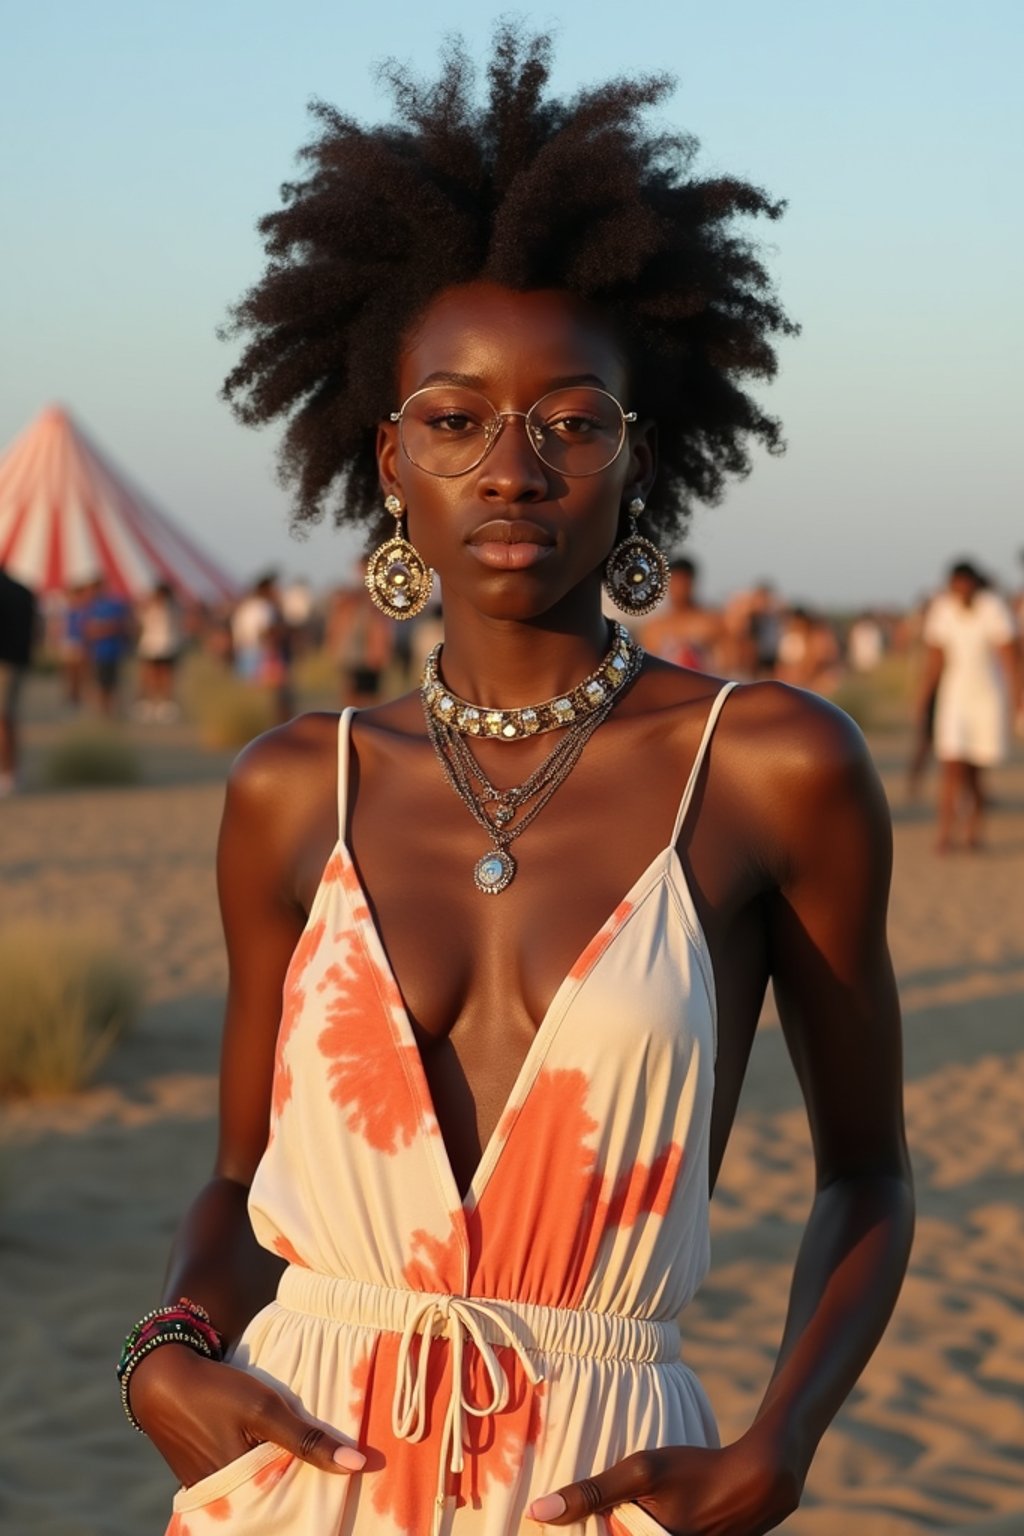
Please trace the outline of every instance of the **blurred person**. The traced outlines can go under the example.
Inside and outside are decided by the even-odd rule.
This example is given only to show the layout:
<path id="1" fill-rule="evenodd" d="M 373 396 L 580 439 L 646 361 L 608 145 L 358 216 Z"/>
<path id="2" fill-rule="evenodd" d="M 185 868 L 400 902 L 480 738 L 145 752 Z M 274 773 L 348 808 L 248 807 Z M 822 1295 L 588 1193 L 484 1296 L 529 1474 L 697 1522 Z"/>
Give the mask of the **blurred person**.
<path id="1" fill-rule="evenodd" d="M 742 679 L 773 677 L 781 625 L 781 610 L 773 585 L 765 580 L 752 588 L 737 591 L 728 598 L 723 608 L 720 647 L 723 669 L 727 675 Z"/>
<path id="2" fill-rule="evenodd" d="M 85 633 L 85 612 L 92 584 L 86 581 L 65 591 L 57 647 L 66 703 L 75 711 L 81 706 L 89 676 L 89 659 Z"/>
<path id="3" fill-rule="evenodd" d="M 924 633 L 928 610 L 935 594 L 929 593 L 918 597 L 897 628 L 897 643 L 904 652 L 920 658 L 921 680 L 917 690 L 917 703 L 913 713 L 911 751 L 907 766 L 907 795 L 910 800 L 916 800 L 920 794 L 923 781 L 934 753 L 934 733 L 935 709 L 938 679 L 933 669 L 927 666 Z"/>
<path id="4" fill-rule="evenodd" d="M 99 577 L 90 585 L 82 610 L 82 628 L 88 661 L 89 683 L 95 693 L 101 713 L 110 718 L 116 712 L 121 675 L 124 659 L 131 645 L 134 627 L 132 611 L 128 601 L 110 589 L 104 578 Z"/>
<path id="5" fill-rule="evenodd" d="M 239 600 L 231 615 L 230 624 L 234 665 L 237 674 L 245 681 L 259 681 L 264 670 L 267 651 L 274 646 L 274 631 L 283 622 L 276 600 L 276 573 L 267 572 L 255 580 L 250 591 Z"/>
<path id="6" fill-rule="evenodd" d="M 281 588 L 279 600 L 280 610 L 288 631 L 290 653 L 293 661 L 305 654 L 311 644 L 314 615 L 314 598 L 311 584 L 303 577 L 295 577 Z"/>
<path id="7" fill-rule="evenodd" d="M 865 612 L 858 616 L 850 627 L 846 642 L 846 655 L 849 666 L 857 673 L 868 674 L 876 670 L 883 660 L 886 649 L 885 633 L 876 615 L 872 612 Z"/>
<path id="8" fill-rule="evenodd" d="M 361 707 L 375 703 L 380 699 L 383 677 L 392 657 L 394 644 L 394 623 L 373 604 L 365 582 L 367 563 L 365 559 L 357 564 L 356 579 L 351 586 L 339 587 L 331 598 L 326 621 L 325 644 L 338 669 L 341 702 L 346 706 Z"/>
<path id="9" fill-rule="evenodd" d="M 256 581 L 251 591 L 237 605 L 231 619 L 231 629 L 236 671 L 243 679 L 268 692 L 273 700 L 275 718 L 279 724 L 287 721 L 293 713 L 294 701 L 291 678 L 292 668 L 291 635 L 280 604 L 276 572 L 267 572 Z"/>
<path id="10" fill-rule="evenodd" d="M 955 846 L 961 822 L 967 849 L 981 848 L 986 797 L 983 771 L 1005 760 L 1009 749 L 1011 711 L 1018 687 L 1018 655 L 1015 624 L 1009 605 L 991 589 L 987 578 L 970 560 L 959 560 L 949 571 L 947 587 L 930 603 L 924 623 L 925 661 L 917 708 L 918 721 L 924 723 L 930 697 L 934 697 L 934 752 L 941 766 L 936 850 L 945 854 Z"/>
<path id="11" fill-rule="evenodd" d="M 10 795 L 17 788 L 20 759 L 20 709 L 22 689 L 37 637 L 38 613 L 36 598 L 32 590 L 11 576 L 4 568 L 0 566 L 0 798 Z"/>
<path id="12" fill-rule="evenodd" d="M 789 610 L 782 622 L 775 654 L 774 674 L 777 680 L 827 695 L 834 690 L 840 680 L 840 650 L 835 634 L 828 622 L 801 605 Z"/>
<path id="13" fill-rule="evenodd" d="M 136 652 L 139 662 L 140 697 L 135 710 L 139 719 L 166 723 L 177 719 L 180 712 L 174 696 L 176 670 L 183 646 L 184 636 L 180 609 L 173 589 L 167 581 L 160 581 L 151 593 L 136 606 L 137 633 Z"/>
<path id="14" fill-rule="evenodd" d="M 698 569 L 694 561 L 687 557 L 676 557 L 669 562 L 668 606 L 657 611 L 640 629 L 639 638 L 648 652 L 674 664 L 696 670 L 715 670 L 723 625 L 721 616 L 716 610 L 704 607 L 696 599 Z"/>

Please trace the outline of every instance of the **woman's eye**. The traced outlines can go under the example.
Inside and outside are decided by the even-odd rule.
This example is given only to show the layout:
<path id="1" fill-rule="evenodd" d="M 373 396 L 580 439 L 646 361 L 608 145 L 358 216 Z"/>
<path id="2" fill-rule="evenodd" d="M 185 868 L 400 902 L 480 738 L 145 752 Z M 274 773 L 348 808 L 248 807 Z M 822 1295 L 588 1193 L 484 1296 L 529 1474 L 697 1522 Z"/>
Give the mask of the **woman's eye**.
<path id="1" fill-rule="evenodd" d="M 434 430 L 455 434 L 461 434 L 479 427 L 479 423 L 464 413 L 455 411 L 437 412 L 429 418 L 427 424 Z"/>
<path id="2" fill-rule="evenodd" d="M 547 423 L 547 430 L 556 430 L 564 436 L 582 436 L 587 435 L 599 425 L 593 418 L 579 415 L 564 415 Z"/>

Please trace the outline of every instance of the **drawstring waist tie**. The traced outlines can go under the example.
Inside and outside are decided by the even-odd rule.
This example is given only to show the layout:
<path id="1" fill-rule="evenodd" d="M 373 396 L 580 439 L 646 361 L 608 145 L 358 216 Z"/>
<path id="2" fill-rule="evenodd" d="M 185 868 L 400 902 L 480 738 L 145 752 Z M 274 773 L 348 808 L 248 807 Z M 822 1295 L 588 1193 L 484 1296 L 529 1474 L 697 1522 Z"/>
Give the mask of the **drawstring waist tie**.
<path id="1" fill-rule="evenodd" d="M 397 1369 L 392 1404 L 392 1427 L 395 1437 L 418 1443 L 426 1434 L 429 1359 L 434 1339 L 446 1338 L 452 1350 L 451 1383 L 441 1431 L 433 1536 L 438 1536 L 446 1502 L 446 1475 L 463 1471 L 466 1416 L 487 1417 L 506 1408 L 511 1390 L 508 1378 L 494 1347 L 512 1348 L 532 1386 L 544 1380 L 535 1356 L 563 1355 L 653 1364 L 679 1360 L 681 1340 L 678 1324 L 575 1308 L 558 1308 L 523 1302 L 416 1291 L 320 1274 L 291 1265 L 281 1277 L 277 1300 L 283 1308 L 350 1325 L 399 1334 Z M 476 1404 L 466 1398 L 463 1365 L 467 1344 L 477 1349 L 492 1392 L 488 1402 Z M 423 1341 L 415 1360 L 411 1345 L 417 1335 Z"/>

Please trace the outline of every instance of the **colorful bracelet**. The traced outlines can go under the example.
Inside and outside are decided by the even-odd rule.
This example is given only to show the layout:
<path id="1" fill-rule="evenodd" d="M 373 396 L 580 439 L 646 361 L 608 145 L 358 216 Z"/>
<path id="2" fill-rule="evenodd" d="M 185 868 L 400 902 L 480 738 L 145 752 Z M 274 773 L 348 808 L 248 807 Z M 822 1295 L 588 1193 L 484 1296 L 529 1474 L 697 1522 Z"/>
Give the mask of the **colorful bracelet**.
<path id="1" fill-rule="evenodd" d="M 116 1371 L 123 1409 L 129 1421 L 138 1432 L 146 1433 L 130 1407 L 129 1384 L 134 1370 L 143 1358 L 161 1345 L 173 1343 L 183 1344 L 209 1359 L 222 1360 L 224 1355 L 223 1338 L 211 1324 L 207 1310 L 183 1296 L 177 1303 L 156 1308 L 146 1314 L 135 1324 L 126 1337 Z"/>

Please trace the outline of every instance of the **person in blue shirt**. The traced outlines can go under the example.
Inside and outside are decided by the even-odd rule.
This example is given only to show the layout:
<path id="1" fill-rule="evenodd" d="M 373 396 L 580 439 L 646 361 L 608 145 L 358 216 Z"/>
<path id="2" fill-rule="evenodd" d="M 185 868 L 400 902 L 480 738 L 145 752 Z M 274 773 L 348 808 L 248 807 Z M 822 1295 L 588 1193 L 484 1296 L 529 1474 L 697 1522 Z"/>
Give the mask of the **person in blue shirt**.
<path id="1" fill-rule="evenodd" d="M 110 590 L 100 577 L 94 583 L 85 603 L 82 624 L 92 681 L 95 687 L 100 710 L 106 717 L 115 714 L 121 667 L 132 637 L 133 621 L 132 610 L 127 601 Z"/>

